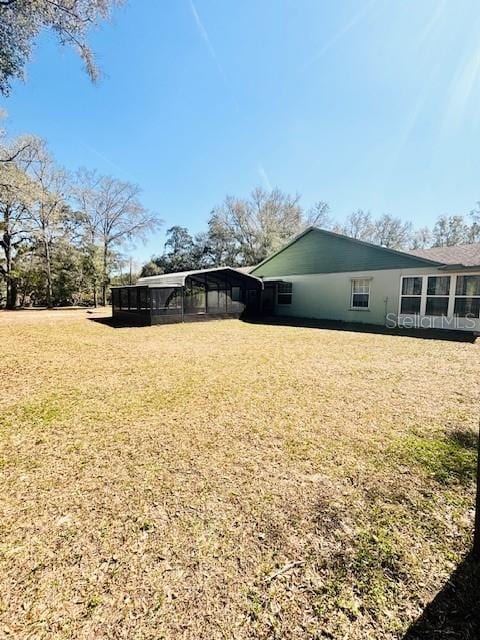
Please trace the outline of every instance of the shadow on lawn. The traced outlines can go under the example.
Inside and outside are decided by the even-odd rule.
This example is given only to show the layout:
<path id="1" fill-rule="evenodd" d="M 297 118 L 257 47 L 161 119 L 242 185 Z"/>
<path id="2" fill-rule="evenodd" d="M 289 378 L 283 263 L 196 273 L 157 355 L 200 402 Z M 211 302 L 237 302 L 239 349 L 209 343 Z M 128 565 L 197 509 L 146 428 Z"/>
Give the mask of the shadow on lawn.
<path id="1" fill-rule="evenodd" d="M 421 616 L 410 627 L 401 640 L 478 640 L 480 636 L 480 561 L 469 554 L 456 569 L 442 589 L 427 606 Z"/>
<path id="2" fill-rule="evenodd" d="M 283 316 L 268 316 L 266 317 L 249 317 L 243 318 L 244 321 L 252 324 L 275 325 L 308 328 L 325 329 L 363 333 L 410 337 L 431 340 L 437 340 L 452 341 L 474 343 L 477 337 L 471 332 L 449 330 L 388 328 L 384 326 L 359 323 L 353 323 L 337 321 L 294 318 Z"/>
<path id="3" fill-rule="evenodd" d="M 116 329 L 123 328 L 130 328 L 134 327 L 139 328 L 144 328 L 150 325 L 136 323 L 134 322 L 128 322 L 123 319 L 118 319 L 111 317 L 88 317 L 87 320 L 112 328 Z"/>

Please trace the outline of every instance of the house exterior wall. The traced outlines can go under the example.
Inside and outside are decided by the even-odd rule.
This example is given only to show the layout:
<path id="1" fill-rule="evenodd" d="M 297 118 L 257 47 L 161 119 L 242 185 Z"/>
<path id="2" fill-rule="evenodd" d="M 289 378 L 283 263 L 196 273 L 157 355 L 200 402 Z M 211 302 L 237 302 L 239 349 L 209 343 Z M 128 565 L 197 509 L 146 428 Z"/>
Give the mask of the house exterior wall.
<path id="1" fill-rule="evenodd" d="M 480 331 L 480 319 L 475 320 L 460 318 L 453 320 L 451 325 L 445 324 L 445 319 L 440 317 L 415 316 L 399 315 L 400 307 L 400 290 L 402 276 L 452 275 L 452 300 L 454 296 L 456 274 L 450 274 L 437 268 L 425 267 L 421 268 L 369 270 L 334 273 L 325 273 L 281 276 L 282 281 L 292 283 L 292 304 L 278 304 L 276 296 L 274 311 L 275 315 L 304 318 L 309 318 L 393 326 L 393 322 L 399 322 L 408 328 L 414 327 L 460 329 Z M 369 279 L 370 285 L 369 309 L 351 309 L 352 279 Z M 269 282 L 267 276 L 264 281 Z"/>

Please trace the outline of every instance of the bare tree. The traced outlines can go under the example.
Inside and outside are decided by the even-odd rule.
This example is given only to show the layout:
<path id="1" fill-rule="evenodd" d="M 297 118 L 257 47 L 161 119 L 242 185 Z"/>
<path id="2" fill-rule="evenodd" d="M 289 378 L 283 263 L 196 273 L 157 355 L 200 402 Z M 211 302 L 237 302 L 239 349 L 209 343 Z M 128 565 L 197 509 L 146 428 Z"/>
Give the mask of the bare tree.
<path id="1" fill-rule="evenodd" d="M 347 218 L 345 224 L 336 228 L 339 232 L 353 238 L 368 241 L 373 241 L 375 233 L 374 224 L 371 213 L 362 209 L 358 209 L 350 214 Z"/>
<path id="2" fill-rule="evenodd" d="M 107 287 L 109 282 L 111 253 L 114 249 L 139 238 L 144 238 L 147 233 L 157 228 L 161 222 L 158 217 L 143 206 L 139 198 L 141 191 L 138 186 L 107 176 L 102 176 L 94 171 L 81 170 L 77 174 L 73 191 L 74 202 L 81 213 L 83 218 L 87 241 L 91 244 L 92 248 L 99 247 L 101 255 L 101 265 L 100 269 L 102 304 L 106 305 L 107 295 Z"/>
<path id="3" fill-rule="evenodd" d="M 15 271 L 15 262 L 29 238 L 29 213 L 32 205 L 38 197 L 38 190 L 37 186 L 27 173 L 33 158 L 32 150 L 37 148 L 38 141 L 33 138 L 25 138 L 23 142 L 15 141 L 10 145 L 0 146 L 0 157 L 5 161 L 0 164 L 0 246 L 3 252 L 3 259 L 0 265 L 0 274 L 5 278 L 7 294 L 6 306 L 9 310 L 15 308 L 17 296 L 17 277 Z M 16 152 L 21 148 L 26 150 L 26 154 Z"/>
<path id="4" fill-rule="evenodd" d="M 469 228 L 463 216 L 456 215 L 452 216 L 442 215 L 437 220 L 433 229 L 434 246 L 438 247 L 443 246 L 451 246 L 469 242 Z"/>
<path id="5" fill-rule="evenodd" d="M 471 225 L 468 233 L 469 237 L 469 242 L 473 243 L 480 242 L 480 202 L 477 202 L 475 209 L 470 212 Z"/>
<path id="6" fill-rule="evenodd" d="M 43 262 L 46 281 L 46 297 L 47 307 L 51 307 L 53 303 L 52 246 L 56 240 L 65 235 L 65 228 L 62 224 L 69 211 L 66 204 L 66 198 L 68 190 L 68 177 L 64 170 L 57 168 L 52 158 L 46 149 L 45 145 L 41 144 L 38 149 L 37 157 L 30 167 L 30 175 L 37 185 L 38 189 L 38 198 L 30 208 L 29 220 L 32 237 L 37 240 L 41 248 L 41 257 Z"/>
<path id="7" fill-rule="evenodd" d="M 412 224 L 409 222 L 405 222 L 398 218 L 385 214 L 373 222 L 373 241 L 378 244 L 387 248 L 398 249 L 406 248 L 411 240 L 412 230 Z"/>
<path id="8" fill-rule="evenodd" d="M 312 225 L 322 228 L 327 229 L 331 229 L 333 225 L 333 221 L 330 215 L 330 207 L 326 202 L 322 201 L 316 201 L 313 205 L 307 212 L 305 218 L 305 226 Z"/>
<path id="9" fill-rule="evenodd" d="M 303 222 L 301 209 L 299 205 L 299 195 L 293 196 L 284 193 L 277 189 L 268 192 L 259 187 L 254 189 L 248 199 L 244 199 L 227 196 L 223 204 L 213 210 L 209 223 L 209 228 L 212 233 L 211 239 L 219 239 L 228 243 L 228 249 L 222 253 L 234 259 L 236 264 L 256 264 L 278 248 L 290 237 L 301 230 Z"/>
<path id="10" fill-rule="evenodd" d="M 431 246 L 432 240 L 432 232 L 428 226 L 424 226 L 414 231 L 411 238 L 410 247 L 412 249 L 422 249 L 427 248 Z"/>
<path id="11" fill-rule="evenodd" d="M 121 4 L 123 0 L 0 0 L 0 91 L 5 95 L 9 93 L 12 78 L 24 78 L 24 68 L 31 55 L 33 44 L 40 31 L 48 29 L 54 32 L 62 45 L 68 44 L 78 52 L 84 63 L 87 71 L 92 80 L 96 80 L 99 74 L 92 52 L 87 41 L 87 36 L 90 29 L 98 25 L 100 20 L 108 18 L 113 7 Z"/>

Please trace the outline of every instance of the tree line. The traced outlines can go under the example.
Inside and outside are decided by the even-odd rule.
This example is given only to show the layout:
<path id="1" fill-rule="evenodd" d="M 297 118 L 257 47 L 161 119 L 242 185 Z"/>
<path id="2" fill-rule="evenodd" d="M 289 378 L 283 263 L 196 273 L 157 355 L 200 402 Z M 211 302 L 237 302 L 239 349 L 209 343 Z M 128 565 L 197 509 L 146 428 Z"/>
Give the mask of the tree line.
<path id="1" fill-rule="evenodd" d="M 56 164 L 44 141 L 33 136 L 22 136 L 10 141 L 3 131 L 0 135 L 0 304 L 11 310 L 18 305 L 42 305 L 46 306 L 107 303 L 107 295 L 112 273 L 119 270 L 123 249 L 130 243 L 156 230 L 161 222 L 156 214 L 148 210 L 141 202 L 139 187 L 128 182 L 100 174 L 94 170 L 83 169 L 70 173 Z"/>
<path id="2" fill-rule="evenodd" d="M 206 231 L 192 235 L 187 228 L 177 225 L 168 229 L 163 253 L 153 258 L 142 267 L 141 276 L 148 276 L 177 271 L 227 265 L 236 267 L 256 265 L 279 248 L 293 236 L 311 224 L 338 233 L 393 249 L 406 250 L 480 242 L 480 202 L 468 215 L 440 215 L 431 229 L 425 226 L 415 229 L 411 223 L 387 214 L 375 217 L 368 211 L 359 209 L 352 212 L 342 224 L 333 218 L 328 204 L 319 200 L 309 209 L 302 208 L 299 195 L 292 196 L 276 189 L 269 192 L 257 186 L 247 199 L 227 196 L 221 205 L 213 209 L 209 217 Z"/>

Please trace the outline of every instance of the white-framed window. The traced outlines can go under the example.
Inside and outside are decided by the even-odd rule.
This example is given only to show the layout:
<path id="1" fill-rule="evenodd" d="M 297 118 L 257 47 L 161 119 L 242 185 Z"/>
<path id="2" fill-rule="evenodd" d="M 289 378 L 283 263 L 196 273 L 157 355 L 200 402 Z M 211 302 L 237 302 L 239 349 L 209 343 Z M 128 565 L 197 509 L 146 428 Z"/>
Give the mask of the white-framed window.
<path id="1" fill-rule="evenodd" d="M 429 274 L 421 276 L 402 276 L 400 287 L 399 305 L 400 315 L 416 315 L 435 318 L 467 318 L 480 320 L 480 274 L 476 273 L 464 274 Z"/>
<path id="2" fill-rule="evenodd" d="M 458 317 L 475 318 L 480 318 L 480 275 L 458 275 L 456 279 L 454 310 L 454 315 Z"/>
<path id="3" fill-rule="evenodd" d="M 422 295 L 423 278 L 420 276 L 414 276 L 410 277 L 403 277 L 402 279 L 400 313 L 405 314 L 416 315 L 420 314 Z"/>
<path id="4" fill-rule="evenodd" d="M 369 309 L 370 293 L 370 286 L 371 280 L 367 278 L 357 278 L 351 280 L 351 309 Z"/>
<path id="5" fill-rule="evenodd" d="M 282 305 L 290 305 L 292 302 L 292 282 L 282 282 L 277 284 L 277 304 Z"/>
<path id="6" fill-rule="evenodd" d="M 425 315 L 430 316 L 448 316 L 451 276 L 429 276 L 427 279 L 427 293 Z"/>

